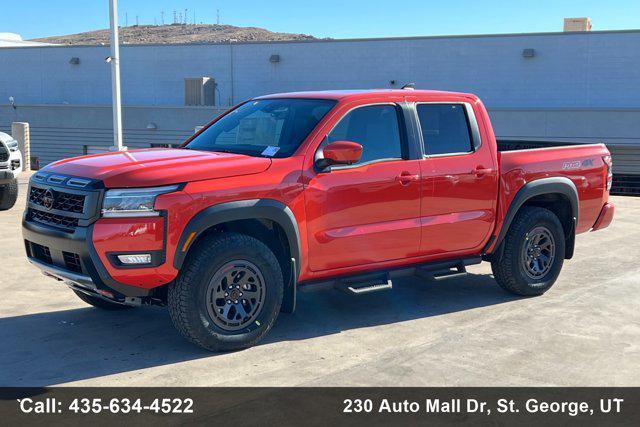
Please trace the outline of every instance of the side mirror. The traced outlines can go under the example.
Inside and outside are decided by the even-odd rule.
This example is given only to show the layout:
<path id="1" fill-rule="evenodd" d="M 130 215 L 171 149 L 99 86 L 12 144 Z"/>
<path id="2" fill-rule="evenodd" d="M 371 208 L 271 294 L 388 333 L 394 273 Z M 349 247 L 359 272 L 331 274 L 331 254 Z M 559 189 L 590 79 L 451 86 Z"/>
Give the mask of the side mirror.
<path id="1" fill-rule="evenodd" d="M 362 155 L 363 147 L 358 143 L 350 141 L 337 141 L 330 143 L 323 148 L 323 158 L 318 159 L 315 165 L 321 169 L 324 169 L 332 165 L 348 165 L 356 163 L 359 161 Z"/>

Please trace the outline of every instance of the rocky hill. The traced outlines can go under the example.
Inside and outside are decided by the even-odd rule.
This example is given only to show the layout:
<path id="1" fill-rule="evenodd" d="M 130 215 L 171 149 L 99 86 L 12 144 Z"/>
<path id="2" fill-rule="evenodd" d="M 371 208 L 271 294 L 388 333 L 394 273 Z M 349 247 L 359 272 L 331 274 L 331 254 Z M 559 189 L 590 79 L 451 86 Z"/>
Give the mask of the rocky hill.
<path id="1" fill-rule="evenodd" d="M 121 27 L 119 33 L 121 44 L 164 44 L 234 42 L 261 41 L 301 40 L 312 40 L 316 38 L 310 35 L 273 32 L 262 28 L 252 27 L 239 27 L 228 25 L 188 24 L 173 24 L 169 25 L 145 25 Z M 34 39 L 33 41 L 70 45 L 92 45 L 109 44 L 110 31 L 107 29 L 99 30 L 75 34 Z"/>

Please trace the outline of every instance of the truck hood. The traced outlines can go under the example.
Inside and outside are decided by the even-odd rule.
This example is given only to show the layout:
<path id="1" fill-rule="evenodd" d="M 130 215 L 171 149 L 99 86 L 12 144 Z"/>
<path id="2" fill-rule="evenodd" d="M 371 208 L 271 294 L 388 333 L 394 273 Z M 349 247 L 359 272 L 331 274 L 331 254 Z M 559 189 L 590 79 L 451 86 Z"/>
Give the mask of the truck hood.
<path id="1" fill-rule="evenodd" d="M 201 151 L 185 149 L 170 149 L 156 148 L 104 153 L 62 160 L 48 165 L 45 170 L 53 173 L 101 180 L 107 188 L 145 187 L 172 184 L 186 182 L 260 173 L 268 169 L 272 161 L 266 158 L 227 153 Z"/>

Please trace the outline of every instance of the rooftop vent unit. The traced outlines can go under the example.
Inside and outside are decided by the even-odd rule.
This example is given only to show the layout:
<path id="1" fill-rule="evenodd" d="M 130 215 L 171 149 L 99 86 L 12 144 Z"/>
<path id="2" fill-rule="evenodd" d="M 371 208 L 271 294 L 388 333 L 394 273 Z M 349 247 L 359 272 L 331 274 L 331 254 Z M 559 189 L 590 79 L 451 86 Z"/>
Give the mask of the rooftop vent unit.
<path id="1" fill-rule="evenodd" d="M 185 90 L 185 106 L 215 106 L 215 80 L 210 77 L 198 77 L 196 78 L 184 78 Z"/>
<path id="2" fill-rule="evenodd" d="M 564 32 L 580 32 L 591 31 L 592 26 L 590 18 L 586 17 L 580 18 L 564 18 Z"/>

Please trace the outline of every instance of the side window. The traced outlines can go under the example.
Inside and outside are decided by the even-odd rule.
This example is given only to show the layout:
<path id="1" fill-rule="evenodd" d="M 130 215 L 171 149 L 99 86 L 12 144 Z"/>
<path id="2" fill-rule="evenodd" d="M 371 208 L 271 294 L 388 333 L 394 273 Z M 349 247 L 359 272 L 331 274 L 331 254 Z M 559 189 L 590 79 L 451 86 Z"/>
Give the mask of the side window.
<path id="1" fill-rule="evenodd" d="M 472 152 L 473 148 L 467 119 L 464 105 L 460 104 L 417 104 L 417 111 L 424 143 L 425 153 L 429 155 Z"/>
<path id="2" fill-rule="evenodd" d="M 392 105 L 373 105 L 358 108 L 353 110 L 343 117 L 327 137 L 326 143 L 342 140 L 357 142 L 363 146 L 363 151 L 361 159 L 358 163 L 363 163 L 381 159 L 402 158 L 402 149 L 397 109 Z"/>

